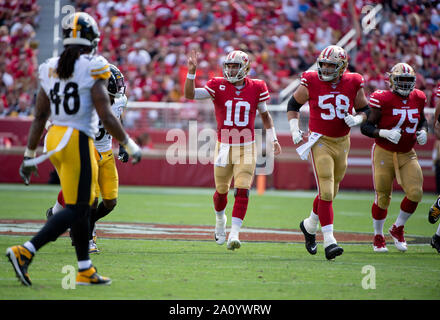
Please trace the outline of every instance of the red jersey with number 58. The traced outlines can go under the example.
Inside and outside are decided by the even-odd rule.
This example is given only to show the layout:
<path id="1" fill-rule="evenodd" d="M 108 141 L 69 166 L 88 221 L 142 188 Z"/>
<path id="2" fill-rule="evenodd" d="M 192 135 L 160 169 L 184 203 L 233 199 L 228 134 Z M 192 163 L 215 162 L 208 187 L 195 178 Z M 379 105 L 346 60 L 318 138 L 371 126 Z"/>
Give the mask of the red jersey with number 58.
<path id="1" fill-rule="evenodd" d="M 416 141 L 416 132 L 426 101 L 426 96 L 424 92 L 415 88 L 407 97 L 403 97 L 389 90 L 378 90 L 371 94 L 369 106 L 381 110 L 381 117 L 377 127 L 379 129 L 401 129 L 401 137 L 398 144 L 393 143 L 384 138 L 375 138 L 376 144 L 387 150 L 394 152 L 408 152 L 413 148 Z"/>
<path id="2" fill-rule="evenodd" d="M 300 84 L 308 88 L 309 96 L 309 131 L 319 133 L 331 137 L 341 137 L 347 135 L 351 128 L 344 122 L 345 113 L 352 114 L 355 100 L 358 90 L 364 86 L 364 79 L 360 74 L 347 72 L 343 74 L 337 84 L 326 81 L 319 80 L 317 71 L 307 71 L 302 74 Z"/>
<path id="3" fill-rule="evenodd" d="M 205 88 L 211 96 L 215 107 L 215 112 L 217 123 L 217 131 L 218 141 L 228 144 L 236 145 L 250 143 L 254 141 L 254 132 L 255 118 L 259 103 L 270 99 L 268 88 L 263 80 L 245 78 L 244 87 L 238 89 L 232 84 L 223 78 L 217 77 L 208 81 Z"/>

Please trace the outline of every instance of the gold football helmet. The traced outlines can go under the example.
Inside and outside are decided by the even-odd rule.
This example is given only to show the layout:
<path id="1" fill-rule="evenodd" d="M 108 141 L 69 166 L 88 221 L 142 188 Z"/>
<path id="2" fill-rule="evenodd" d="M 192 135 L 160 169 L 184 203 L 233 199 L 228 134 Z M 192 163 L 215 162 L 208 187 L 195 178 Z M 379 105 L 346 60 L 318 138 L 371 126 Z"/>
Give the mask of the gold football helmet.
<path id="1" fill-rule="evenodd" d="M 342 75 L 347 67 L 348 63 L 348 59 L 347 55 L 345 51 L 341 46 L 332 45 L 327 47 L 322 51 L 318 57 L 317 61 L 318 75 L 319 79 L 323 81 L 332 81 Z M 324 67 L 324 63 L 333 64 L 335 67 L 331 69 Z"/>
<path id="2" fill-rule="evenodd" d="M 398 63 L 393 66 L 391 70 L 388 74 L 389 78 L 390 88 L 395 92 L 403 96 L 408 96 L 413 90 L 415 86 L 416 80 L 416 74 L 413 68 L 409 65 L 405 63 Z"/>
<path id="3" fill-rule="evenodd" d="M 226 80 L 232 83 L 239 81 L 245 78 L 248 73 L 250 69 L 250 60 L 249 56 L 244 51 L 234 50 L 229 53 L 225 59 L 223 63 L 223 75 Z M 239 66 L 238 72 L 233 76 L 230 71 L 228 65 L 230 64 L 238 64 Z"/>

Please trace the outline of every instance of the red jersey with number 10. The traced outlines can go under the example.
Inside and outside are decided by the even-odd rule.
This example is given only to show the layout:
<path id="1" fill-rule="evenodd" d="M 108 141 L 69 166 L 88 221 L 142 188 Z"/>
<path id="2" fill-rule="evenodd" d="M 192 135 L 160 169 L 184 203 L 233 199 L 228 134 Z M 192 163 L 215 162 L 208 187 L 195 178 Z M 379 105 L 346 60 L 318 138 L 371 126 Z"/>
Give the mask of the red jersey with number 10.
<path id="1" fill-rule="evenodd" d="M 415 88 L 407 97 L 403 97 L 388 90 L 384 91 L 380 90 L 375 91 L 370 97 L 370 104 L 371 108 L 375 108 L 381 110 L 381 117 L 377 127 L 379 129 L 388 129 L 401 128 L 401 137 L 398 144 L 393 143 L 384 138 L 375 138 L 376 144 L 387 150 L 395 152 L 408 152 L 413 148 L 416 141 L 416 132 L 418 124 L 426 102 L 426 95 L 421 91 Z"/>
<path id="2" fill-rule="evenodd" d="M 358 90 L 363 87 L 364 81 L 363 77 L 357 73 L 351 73 L 347 72 L 342 75 L 338 83 L 334 84 L 327 81 L 319 80 L 317 71 L 309 71 L 303 73 L 301 77 L 301 85 L 308 87 L 309 97 L 309 131 L 319 133 L 331 137 L 341 137 L 347 135 L 351 129 L 344 122 L 345 113 L 352 114 L 355 100 Z"/>
<path id="3" fill-rule="evenodd" d="M 216 77 L 208 81 L 205 88 L 211 96 L 214 104 L 217 123 L 217 131 L 218 141 L 224 143 L 234 145 L 250 143 L 254 141 L 254 132 L 255 118 L 259 103 L 267 100 L 270 98 L 266 83 L 262 80 L 245 78 L 244 85 L 240 90 L 226 80 L 220 77 Z"/>

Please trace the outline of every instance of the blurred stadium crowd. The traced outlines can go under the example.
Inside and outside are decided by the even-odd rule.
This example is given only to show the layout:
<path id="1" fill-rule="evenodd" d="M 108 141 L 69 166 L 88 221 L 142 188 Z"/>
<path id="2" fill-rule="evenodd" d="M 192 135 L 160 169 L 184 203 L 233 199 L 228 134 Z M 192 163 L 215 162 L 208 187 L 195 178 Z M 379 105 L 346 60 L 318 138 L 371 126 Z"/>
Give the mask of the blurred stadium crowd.
<path id="1" fill-rule="evenodd" d="M 353 27 L 359 31 L 358 45 L 349 53 L 350 61 L 349 69 L 361 73 L 365 78 L 367 95 L 374 90 L 387 88 L 385 75 L 391 66 L 401 61 L 411 64 L 418 73 L 417 88 L 424 90 L 428 98 L 428 107 L 434 107 L 436 85 L 440 78 L 440 6 L 433 1 L 414 1 L 392 0 L 388 1 L 346 0 L 334 1 L 278 0 L 274 1 L 256 0 L 208 0 L 204 1 L 184 0 L 72 0 L 71 4 L 78 10 L 87 12 L 98 20 L 101 33 L 99 52 L 118 66 L 125 75 L 129 100 L 144 101 L 183 102 L 183 84 L 186 74 L 186 54 L 193 49 L 200 51 L 197 83 L 200 87 L 212 76 L 221 74 L 220 66 L 225 55 L 232 49 L 239 49 L 250 53 L 252 58 L 251 77 L 265 79 L 271 93 L 270 105 L 280 103 L 278 93 L 314 63 L 320 51 L 328 45 L 334 44 Z M 35 40 L 35 31 L 38 27 L 39 6 L 36 0 L 0 0 L 0 115 L 25 116 L 30 115 L 37 85 L 37 57 L 38 44 Z M 367 35 L 363 35 L 360 20 L 364 13 L 363 7 L 383 3 L 382 18 L 378 27 Z"/>

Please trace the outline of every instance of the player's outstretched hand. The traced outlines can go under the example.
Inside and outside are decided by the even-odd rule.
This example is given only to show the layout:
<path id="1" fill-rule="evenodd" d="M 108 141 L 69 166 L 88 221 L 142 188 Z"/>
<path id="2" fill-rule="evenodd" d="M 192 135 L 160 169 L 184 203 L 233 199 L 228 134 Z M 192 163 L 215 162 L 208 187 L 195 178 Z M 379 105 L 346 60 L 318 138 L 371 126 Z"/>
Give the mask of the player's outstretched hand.
<path id="1" fill-rule="evenodd" d="M 197 66 L 197 61 L 198 53 L 196 50 L 192 50 L 189 55 L 188 58 L 187 62 L 188 68 L 188 73 L 193 74 L 196 72 Z"/>

